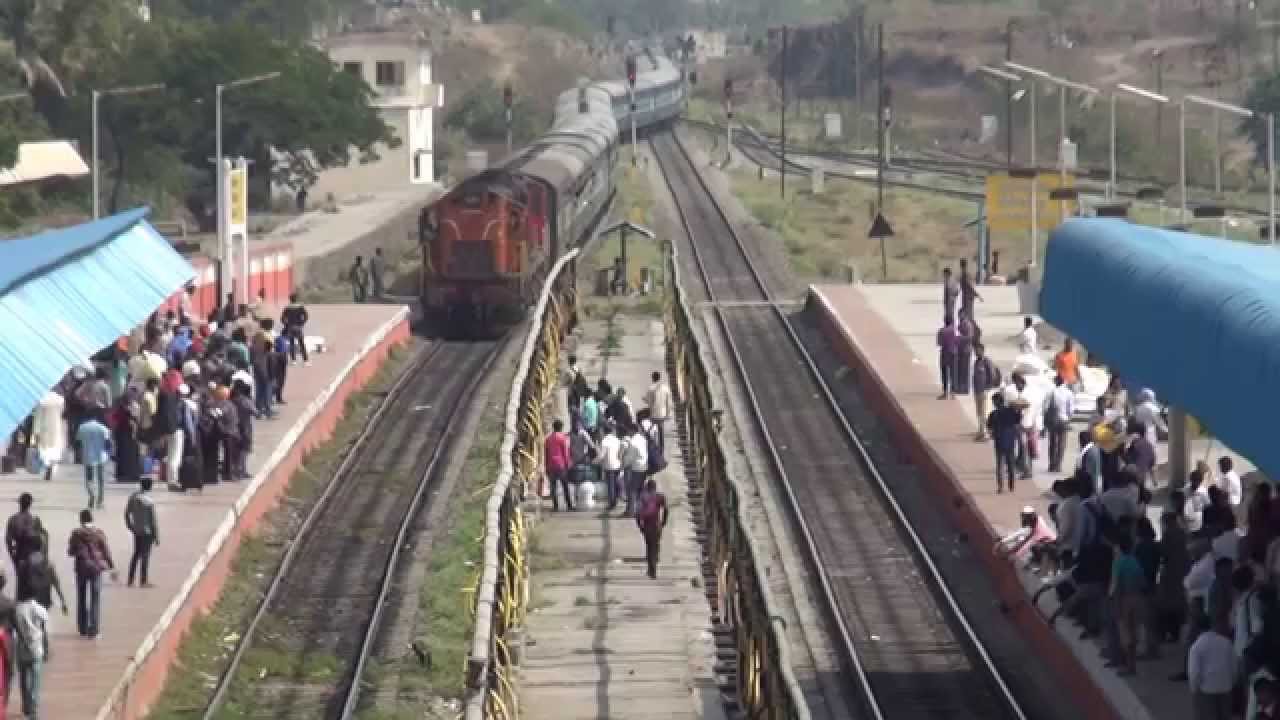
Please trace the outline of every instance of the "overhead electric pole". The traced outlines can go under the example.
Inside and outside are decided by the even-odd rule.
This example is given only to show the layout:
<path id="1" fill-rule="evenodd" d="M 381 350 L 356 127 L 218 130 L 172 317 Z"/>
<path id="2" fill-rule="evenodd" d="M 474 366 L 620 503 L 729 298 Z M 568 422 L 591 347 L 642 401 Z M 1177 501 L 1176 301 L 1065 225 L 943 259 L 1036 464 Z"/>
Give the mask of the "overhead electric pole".
<path id="1" fill-rule="evenodd" d="M 884 82 L 884 53 L 883 38 L 884 30 L 883 23 L 879 23 L 877 31 L 877 56 L 878 108 L 876 120 L 877 134 L 877 213 L 883 212 L 884 177 L 885 167 L 885 125 L 884 120 L 886 107 L 885 103 Z"/>
<path id="2" fill-rule="evenodd" d="M 787 138 L 786 127 L 786 120 L 787 98 L 786 89 L 787 67 L 788 33 L 788 27 L 783 25 L 781 29 L 780 85 L 781 105 L 780 125 L 781 143 L 781 161 L 779 170 L 780 188 L 780 195 L 785 201 L 786 151 Z"/>
<path id="3" fill-rule="evenodd" d="M 1012 170 L 1013 166 L 1013 85 L 1011 80 L 1005 80 L 1005 134 L 1007 167 Z M 1006 27 L 1005 44 L 1006 42 L 1005 61 L 1013 61 L 1013 40 L 1014 20 L 1009 20 Z"/>

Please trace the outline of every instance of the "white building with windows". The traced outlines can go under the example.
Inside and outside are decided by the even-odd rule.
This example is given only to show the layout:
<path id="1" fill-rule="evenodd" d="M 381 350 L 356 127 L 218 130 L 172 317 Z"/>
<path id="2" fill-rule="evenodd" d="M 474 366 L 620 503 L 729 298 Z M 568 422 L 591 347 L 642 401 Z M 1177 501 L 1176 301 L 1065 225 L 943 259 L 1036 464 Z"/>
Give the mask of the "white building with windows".
<path id="1" fill-rule="evenodd" d="M 434 183 L 434 112 L 443 105 L 443 86 L 433 83 L 431 54 L 424 36 L 409 32 L 389 31 L 347 33 L 326 38 L 323 43 L 332 60 L 345 71 L 360 76 L 374 91 L 373 103 L 401 143 L 397 148 L 379 147 L 379 161 L 362 164 L 356 158 L 346 167 L 333 168 L 323 172 L 308 193 L 313 202 L 319 202 L 330 194 L 339 197 L 366 192 L 384 191 Z"/>

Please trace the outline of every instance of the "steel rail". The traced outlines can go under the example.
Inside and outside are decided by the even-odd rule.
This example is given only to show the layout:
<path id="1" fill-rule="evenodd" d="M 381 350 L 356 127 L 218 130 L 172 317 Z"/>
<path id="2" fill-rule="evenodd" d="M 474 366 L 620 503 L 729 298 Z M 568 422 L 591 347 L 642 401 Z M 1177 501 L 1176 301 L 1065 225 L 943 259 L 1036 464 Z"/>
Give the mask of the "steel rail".
<path id="1" fill-rule="evenodd" d="M 449 343 L 435 342 L 419 350 L 408 367 L 404 369 L 382 399 L 335 470 L 332 478 L 307 512 L 302 523 L 273 574 L 267 589 L 238 641 L 228 664 L 222 673 L 202 716 L 202 720 L 213 720 L 225 706 L 230 689 L 262 622 L 270 612 L 299 556 L 306 548 L 327 508 L 369 450 L 374 433 L 402 399 L 415 380 L 421 381 Z M 418 480 L 414 494 L 397 526 L 396 541 L 380 576 L 378 597 L 363 633 L 360 650 L 354 661 L 347 687 L 341 691 L 343 703 L 340 717 L 345 720 L 353 716 L 358 700 L 360 681 L 372 650 L 404 540 L 419 510 L 437 463 L 447 445 L 446 439 L 452 435 L 465 402 L 484 375 L 503 343 L 497 343 L 487 354 L 450 411 L 424 471 Z"/>
<path id="2" fill-rule="evenodd" d="M 782 486 L 803 541 L 810 568 L 818 579 L 824 602 L 825 609 L 839 636 L 844 663 L 854 676 L 860 697 L 875 720 L 884 720 L 876 704 L 867 673 L 858 656 L 848 624 L 839 611 L 830 577 L 818 559 L 817 544 L 809 527 L 798 510 L 798 500 L 786 475 L 775 444 L 771 440 L 766 443 L 774 468 L 782 480 Z M 656 142 L 651 137 L 650 144 L 661 174 L 670 189 L 681 225 L 690 241 L 696 266 L 701 277 L 715 316 L 728 345 L 739 375 L 745 379 L 747 374 L 735 341 L 718 300 L 710 274 L 688 217 L 687 211 Z M 769 295 L 767 288 L 748 260 L 747 265 L 762 296 L 767 300 Z M 758 401 L 748 385 L 747 396 L 758 419 L 762 417 Z M 673 143 L 678 141 L 671 133 Z M 691 166 L 696 176 L 696 169 Z"/>
<path id="3" fill-rule="evenodd" d="M 349 720 L 354 717 L 360 697 L 361 680 L 374 646 L 406 538 L 421 508 L 424 497 L 435 476 L 438 463 L 450 446 L 450 441 L 463 417 L 469 400 L 475 396 L 475 392 L 481 381 L 485 378 L 495 359 L 506 344 L 504 340 L 495 343 L 474 370 L 454 404 L 434 446 L 431 455 L 397 529 L 392 550 L 382 571 L 378 593 L 345 694 L 339 720 Z"/>
<path id="4" fill-rule="evenodd" d="M 920 152 L 941 156 L 937 158 L 899 157 L 888 170 L 903 169 L 966 181 L 984 179 L 988 174 L 1006 172 L 1007 165 L 950 151 L 926 150 Z M 875 154 L 798 147 L 793 149 L 789 144 L 787 154 L 853 165 L 876 167 Z M 922 183 L 886 178 L 884 185 L 931 192 L 972 200 L 986 197 L 985 193 L 944 188 Z M 1104 195 L 1104 168 L 1086 167 L 1076 171 L 1077 187 L 1085 195 Z M 744 139 L 741 134 L 735 135 L 734 143 L 755 165 L 766 166 L 750 155 L 750 151 L 766 152 L 777 161 L 779 154 L 773 144 L 773 138 L 766 133 L 759 134 L 769 142 L 762 142 L 756 138 Z M 1265 221 L 1267 210 L 1259 207 L 1233 204 L 1219 204 L 1226 213 Z M 1120 174 L 1118 180 L 1143 187 L 1160 185 L 1159 179 L 1148 176 Z M 828 170 L 826 176 L 865 183 L 874 183 L 876 178 Z M 682 119 L 681 123 L 701 129 L 723 131 L 725 126 L 705 121 Z M 1129 189 L 1118 189 L 1116 195 L 1127 200 L 1138 200 L 1139 191 Z M 788 159 L 788 164 L 797 175 L 809 174 L 812 169 Z M 1205 186 L 1189 186 L 1189 190 L 1210 193 L 1212 189 Z M 1057 174 L 1056 168 L 1040 167 L 1041 172 Z"/>
<path id="5" fill-rule="evenodd" d="M 202 720 L 211 720 L 223 706 L 232 681 L 261 622 L 279 591 L 287 574 L 320 515 L 341 484 L 340 480 L 347 475 L 356 459 L 362 455 L 374 428 L 409 384 L 409 380 L 429 364 L 440 351 L 441 345 L 437 343 L 420 349 L 409 367 L 405 368 L 379 404 L 336 469 L 332 478 L 307 513 L 292 543 L 288 547 L 252 617 L 238 641 L 229 663 L 220 676 L 218 682 L 202 716 Z"/>
<path id="6" fill-rule="evenodd" d="M 776 303 L 748 249 L 677 136 L 673 133 L 669 136 L 697 179 L 706 203 L 713 207 L 755 281 L 761 298 L 772 306 L 773 315 L 785 330 L 794 348 L 804 360 L 811 379 L 820 388 L 827 407 L 837 420 L 844 436 L 855 450 L 863 468 L 872 479 L 880 497 L 885 501 L 897 526 L 909 538 L 916 562 L 925 566 L 932 584 L 944 600 L 945 608 L 954 624 L 961 628 L 963 640 L 980 662 L 1012 717 L 1026 720 L 1026 716 L 979 637 L 968 621 L 938 568 L 868 452 L 848 421 L 813 359 L 780 306 Z M 811 564 L 816 571 L 829 611 L 836 617 L 847 659 L 853 666 L 866 703 L 873 717 L 879 720 L 885 717 L 885 709 L 880 707 L 839 609 L 829 576 L 820 560 L 812 532 L 803 518 L 799 502 L 783 467 L 781 456 L 765 421 L 758 398 L 749 383 L 745 365 L 721 308 L 715 304 L 715 314 L 722 328 L 754 413 L 763 431 L 772 461 L 787 495 L 792 515 L 801 531 Z M 689 224 L 681 201 L 672 184 L 673 195 L 682 223 L 694 249 L 694 257 L 712 303 L 716 301 L 710 275 L 701 257 L 695 237 Z M 671 186 L 670 177 L 660 158 L 660 168 Z"/>

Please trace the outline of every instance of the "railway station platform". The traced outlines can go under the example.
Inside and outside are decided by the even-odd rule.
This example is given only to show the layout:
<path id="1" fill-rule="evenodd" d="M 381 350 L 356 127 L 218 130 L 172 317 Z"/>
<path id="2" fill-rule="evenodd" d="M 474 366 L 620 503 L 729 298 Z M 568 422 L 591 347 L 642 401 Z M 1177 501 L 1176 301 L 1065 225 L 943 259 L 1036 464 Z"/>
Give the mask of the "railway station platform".
<path id="1" fill-rule="evenodd" d="M 519 681 L 521 716 L 530 720 L 721 720 L 725 715 L 713 669 L 715 650 L 707 600 L 701 587 L 701 551 L 695 536 L 678 429 L 668 420 L 666 440 L 667 467 L 655 477 L 670 506 L 670 520 L 663 535 L 657 580 L 647 579 L 644 543 L 633 519 L 621 517 L 622 508 L 606 514 L 607 501 L 598 498 L 593 509 L 553 512 L 549 497 L 542 498 L 533 535 L 533 596 Z M 653 370 L 667 375 L 664 330 L 660 320 L 618 317 L 611 327 L 603 321 L 584 321 L 567 351 L 577 353 L 580 368 L 593 387 L 601 376 L 626 389 L 636 411 L 641 409 Z M 564 390 L 559 393 L 557 417 L 567 420 Z"/>
<path id="2" fill-rule="evenodd" d="M 286 405 L 279 406 L 276 419 L 255 423 L 256 449 L 249 459 L 250 481 L 208 485 L 201 494 L 172 493 L 159 485 L 154 489 L 161 543 L 151 553 L 151 588 L 128 588 L 124 583 L 133 541 L 123 522 L 124 504 L 136 485 L 115 483 L 108 468 L 106 508 L 95 512 L 95 523 L 106 532 L 115 563 L 121 573 L 119 582 L 103 581 L 102 635 L 93 641 L 78 637 L 74 616 L 75 588 L 72 562 L 64 549 L 86 499 L 81 465 L 60 465 L 50 482 L 21 471 L 0 476 L 0 505 L 16 512 L 18 495 L 28 491 L 35 497 L 33 509 L 48 530 L 52 557 L 73 615 L 51 612 L 51 660 L 44 666 L 41 716 L 61 720 L 130 720 L 143 717 L 160 692 L 184 634 L 198 616 L 212 606 L 229 574 L 239 543 L 275 504 L 308 450 L 327 439 L 344 412 L 346 399 L 376 373 L 391 348 L 409 338 L 409 312 L 406 307 L 389 305 L 312 305 L 308 334 L 326 338 L 325 352 L 311 354 L 312 365 L 290 366 L 285 389 Z M 13 691 L 10 712 L 17 712 L 20 693 Z"/>
<path id="3" fill-rule="evenodd" d="M 941 288 L 935 284 L 910 285 L 826 285 L 810 287 L 809 308 L 834 350 L 844 359 L 864 398 L 888 424 L 900 452 L 922 470 L 948 508 L 955 526 L 973 541 L 993 547 L 998 539 L 1018 528 L 1021 508 L 1031 505 L 1046 520 L 1052 482 L 1065 475 L 1048 473 L 1042 458 L 1031 481 L 1018 483 L 1016 492 L 996 493 L 993 454 L 990 444 L 973 441 L 978 426 L 971 395 L 940 401 L 935 337 L 943 315 Z M 1041 598 L 1039 611 L 1030 605 L 1030 595 L 1042 580 L 985 551 L 986 568 L 996 582 L 1010 618 L 1037 649 L 1042 661 L 1052 665 L 1064 681 L 1064 692 L 1090 695 L 1126 720 L 1191 718 L 1190 695 L 1185 684 L 1170 682 L 1168 677 L 1181 669 L 1184 657 L 1179 647 L 1166 645 L 1161 660 L 1141 662 L 1136 676 L 1124 679 L 1105 667 L 1096 643 L 1078 638 L 1078 628 L 1066 621 L 1051 629 L 1043 619 L 1053 607 L 1051 597 Z M 976 312 L 987 350 L 1008 381 L 1023 320 L 1015 287 L 985 286 L 980 289 L 985 301 L 977 304 Z M 1220 444 L 1211 448 L 1205 439 L 1192 446 L 1192 456 L 1234 454 L 1242 476 L 1254 468 Z M 1061 347 L 1060 335 L 1042 326 L 1038 352 L 1047 363 Z M 1077 425 L 1072 426 L 1065 465 L 1074 461 Z M 1163 443 L 1157 450 L 1163 464 L 1167 453 Z"/>

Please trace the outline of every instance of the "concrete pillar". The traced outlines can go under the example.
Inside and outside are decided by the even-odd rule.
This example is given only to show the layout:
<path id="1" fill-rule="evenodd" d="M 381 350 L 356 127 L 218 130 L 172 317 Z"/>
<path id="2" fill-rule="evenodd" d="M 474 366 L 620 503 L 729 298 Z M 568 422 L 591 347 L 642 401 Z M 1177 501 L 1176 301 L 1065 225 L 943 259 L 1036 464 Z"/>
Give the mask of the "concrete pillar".
<path id="1" fill-rule="evenodd" d="M 1191 441 L 1186 412 L 1180 408 L 1172 407 L 1170 411 L 1169 422 L 1169 444 L 1168 463 L 1170 483 L 1170 488 L 1177 489 L 1185 485 L 1190 469 L 1190 457 Z"/>

